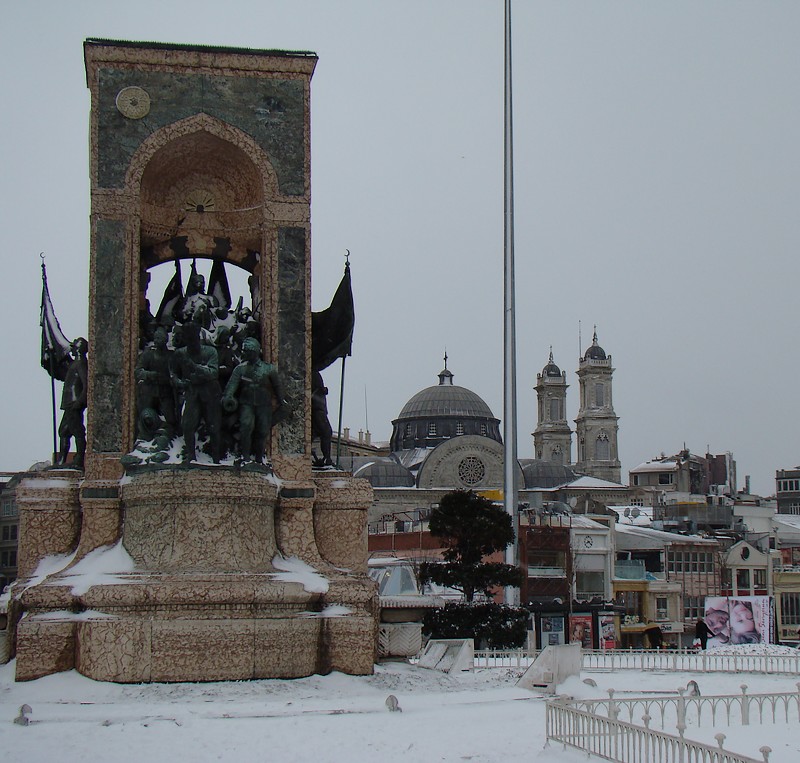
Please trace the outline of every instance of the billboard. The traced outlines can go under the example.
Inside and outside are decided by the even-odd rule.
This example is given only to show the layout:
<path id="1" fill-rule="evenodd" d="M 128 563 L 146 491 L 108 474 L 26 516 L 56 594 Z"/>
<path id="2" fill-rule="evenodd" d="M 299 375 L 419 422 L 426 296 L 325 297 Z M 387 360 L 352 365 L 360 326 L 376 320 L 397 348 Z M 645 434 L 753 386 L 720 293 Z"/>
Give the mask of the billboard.
<path id="1" fill-rule="evenodd" d="M 709 597 L 705 598 L 704 619 L 709 631 L 707 647 L 711 647 L 732 644 L 760 644 L 775 643 L 773 598 L 769 596 L 740 596 L 738 597 Z"/>
<path id="2" fill-rule="evenodd" d="M 569 615 L 569 642 L 573 643 L 577 642 L 582 644 L 582 648 L 592 649 L 593 645 L 592 630 L 592 615 L 587 613 L 585 614 L 573 614 Z"/>
<path id="3" fill-rule="evenodd" d="M 564 616 L 541 616 L 541 634 L 542 648 L 551 645 L 560 645 L 565 643 L 564 634 Z"/>
<path id="4" fill-rule="evenodd" d="M 600 649 L 614 649 L 616 645 L 616 635 L 615 614 L 607 612 L 598 612 L 599 646 Z"/>

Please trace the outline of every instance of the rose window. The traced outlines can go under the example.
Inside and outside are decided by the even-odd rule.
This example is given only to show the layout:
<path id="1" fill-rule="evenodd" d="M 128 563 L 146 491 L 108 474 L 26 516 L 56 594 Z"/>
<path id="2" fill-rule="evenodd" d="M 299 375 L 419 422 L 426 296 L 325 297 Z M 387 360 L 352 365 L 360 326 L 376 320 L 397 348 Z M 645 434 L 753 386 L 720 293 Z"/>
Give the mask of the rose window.
<path id="1" fill-rule="evenodd" d="M 472 456 L 467 456 L 458 464 L 458 476 L 461 482 L 466 485 L 474 485 L 482 481 L 485 476 L 485 467 L 482 461 L 478 457 Z"/>

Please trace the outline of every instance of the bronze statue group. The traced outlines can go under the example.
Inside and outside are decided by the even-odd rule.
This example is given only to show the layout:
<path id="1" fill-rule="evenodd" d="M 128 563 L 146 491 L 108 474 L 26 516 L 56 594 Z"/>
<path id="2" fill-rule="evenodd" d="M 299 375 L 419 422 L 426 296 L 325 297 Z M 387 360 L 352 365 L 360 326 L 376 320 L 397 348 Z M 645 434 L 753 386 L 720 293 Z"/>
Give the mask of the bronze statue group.
<path id="1" fill-rule="evenodd" d="M 276 367 L 262 358 L 258 317 L 240 305 L 234 310 L 218 304 L 214 297 L 204 293 L 204 279 L 193 269 L 185 297 L 170 311 L 162 313 L 160 321 L 153 319 L 143 321 L 142 330 L 144 341 L 135 369 L 137 413 L 137 437 L 142 441 L 170 442 L 180 434 L 184 440 L 182 459 L 185 464 L 197 460 L 198 441 L 215 464 L 228 453 L 234 453 L 241 462 L 264 463 L 267 441 L 273 424 L 287 416 L 289 409 Z"/>

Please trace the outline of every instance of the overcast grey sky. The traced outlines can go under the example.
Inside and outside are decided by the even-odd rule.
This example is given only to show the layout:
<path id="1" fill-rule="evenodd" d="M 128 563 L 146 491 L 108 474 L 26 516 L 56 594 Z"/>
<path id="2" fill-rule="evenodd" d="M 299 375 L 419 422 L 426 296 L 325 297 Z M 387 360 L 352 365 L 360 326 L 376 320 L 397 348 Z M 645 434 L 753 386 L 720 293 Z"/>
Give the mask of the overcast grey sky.
<path id="1" fill-rule="evenodd" d="M 623 472 L 663 451 L 734 452 L 741 486 L 747 473 L 760 493 L 774 492 L 774 469 L 798 465 L 797 303 L 800 178 L 800 3 L 792 1 L 547 2 L 513 1 L 519 456 L 532 458 L 536 378 L 553 346 L 555 361 L 568 373 L 570 419 L 577 413 L 578 321 L 586 348 L 596 323 L 601 344 L 614 357 L 614 396 Z M 48 456 L 51 446 L 49 377 L 39 366 L 40 251 L 46 252 L 51 295 L 65 334 L 86 334 L 88 266 L 88 95 L 81 44 L 88 37 L 316 51 L 319 61 L 312 83 L 312 233 L 314 310 L 326 307 L 342 273 L 344 249 L 350 249 L 357 314 L 354 353 L 348 364 L 343 423 L 356 431 L 368 425 L 375 439 L 388 439 L 392 420 L 413 393 L 436 382 L 446 347 L 456 382 L 482 395 L 499 419 L 502 415 L 503 219 L 502 174 L 503 0 L 324 0 L 73 2 L 4 3 L 0 36 L 5 62 L 0 80 L 1 209 L 0 242 L 7 328 L 3 335 L 1 471 L 22 469 Z M 338 365 L 326 372 L 332 412 L 338 407 Z"/>

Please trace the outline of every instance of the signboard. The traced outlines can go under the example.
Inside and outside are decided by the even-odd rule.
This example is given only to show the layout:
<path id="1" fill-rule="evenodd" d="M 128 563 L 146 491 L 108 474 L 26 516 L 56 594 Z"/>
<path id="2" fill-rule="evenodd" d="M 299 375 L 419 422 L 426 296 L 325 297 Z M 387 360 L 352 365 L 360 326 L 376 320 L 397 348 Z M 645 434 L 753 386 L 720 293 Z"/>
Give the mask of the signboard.
<path id="1" fill-rule="evenodd" d="M 615 648 L 617 639 L 615 617 L 613 613 L 602 612 L 598 613 L 599 645 L 599 649 L 611 649 Z"/>
<path id="2" fill-rule="evenodd" d="M 542 616 L 541 621 L 541 627 L 542 647 L 549 645 L 560 645 L 565 643 L 564 632 L 564 616 Z"/>
<path id="3" fill-rule="evenodd" d="M 569 642 L 574 643 L 576 642 L 581 644 L 583 648 L 589 649 L 593 648 L 592 617 L 590 613 L 582 613 L 580 614 L 571 614 L 569 617 Z"/>
<path id="4" fill-rule="evenodd" d="M 704 620 L 709 630 L 708 647 L 731 644 L 763 644 L 774 643 L 775 637 L 773 625 L 774 621 L 774 607 L 773 598 L 769 596 L 741 596 L 739 597 L 709 597 L 705 598 Z"/>

